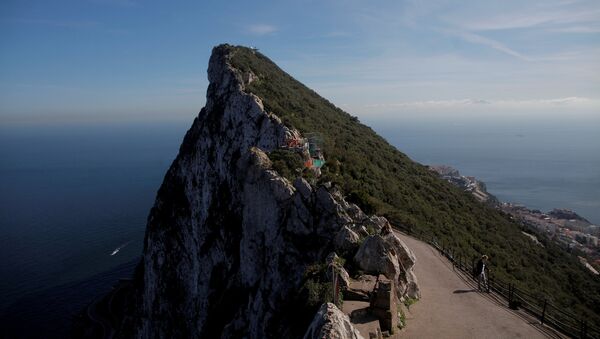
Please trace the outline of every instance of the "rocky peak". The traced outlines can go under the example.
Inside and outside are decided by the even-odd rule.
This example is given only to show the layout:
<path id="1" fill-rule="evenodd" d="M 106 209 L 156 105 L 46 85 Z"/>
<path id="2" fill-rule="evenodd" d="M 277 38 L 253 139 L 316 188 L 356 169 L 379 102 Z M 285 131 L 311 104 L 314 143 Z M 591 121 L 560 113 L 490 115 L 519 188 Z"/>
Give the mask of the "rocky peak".
<path id="1" fill-rule="evenodd" d="M 299 132 L 285 126 L 277 116 L 266 111 L 260 98 L 245 91 L 245 85 L 256 78 L 232 67 L 229 60 L 235 48 L 223 44 L 213 50 L 208 69 L 209 84 L 205 106 L 200 112 L 185 137 L 177 157 L 169 169 L 159 190 L 148 220 L 143 258 L 136 279 L 136 295 L 132 313 L 124 321 L 124 327 L 131 330 L 125 335 L 142 338 L 167 337 L 251 337 L 302 337 L 316 309 L 306 306 L 303 285 L 306 268 L 316 263 L 326 263 L 326 256 L 338 248 L 352 255 L 358 249 L 361 233 L 366 231 L 366 224 L 372 231 L 386 227 L 387 220 L 374 216 L 367 216 L 356 206 L 345 201 L 342 192 L 328 186 L 312 186 L 301 177 L 291 182 L 272 168 L 269 153 L 278 148 L 286 137 Z M 394 268 L 399 267 L 400 254 L 395 246 L 387 243 L 384 252 L 394 248 L 394 254 L 387 256 Z M 405 274 L 396 269 L 390 278 L 396 280 Z M 320 312 L 331 313 L 328 306 Z"/>

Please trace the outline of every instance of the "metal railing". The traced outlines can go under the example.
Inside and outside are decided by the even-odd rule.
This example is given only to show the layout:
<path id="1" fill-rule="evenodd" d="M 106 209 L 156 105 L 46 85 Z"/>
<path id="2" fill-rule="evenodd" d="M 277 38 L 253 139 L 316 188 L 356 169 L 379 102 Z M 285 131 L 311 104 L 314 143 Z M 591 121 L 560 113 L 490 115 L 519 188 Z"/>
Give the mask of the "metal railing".
<path id="1" fill-rule="evenodd" d="M 553 304 L 547 299 L 534 296 L 529 293 L 518 288 L 512 283 L 504 281 L 494 276 L 492 271 L 486 266 L 488 270 L 488 279 L 486 289 L 488 293 L 494 293 L 502 298 L 507 302 L 507 306 L 512 309 L 522 309 L 539 320 L 541 325 L 546 325 L 557 330 L 566 335 L 576 338 L 595 338 L 600 339 L 600 327 L 595 324 L 590 324 L 584 319 Z M 474 273 L 477 259 L 463 254 L 450 246 L 440 243 L 436 237 L 429 233 L 411 228 L 394 226 L 397 229 L 403 232 L 426 242 L 435 248 L 453 264 L 453 268 L 462 271 L 470 279 L 478 284 L 478 280 Z"/>

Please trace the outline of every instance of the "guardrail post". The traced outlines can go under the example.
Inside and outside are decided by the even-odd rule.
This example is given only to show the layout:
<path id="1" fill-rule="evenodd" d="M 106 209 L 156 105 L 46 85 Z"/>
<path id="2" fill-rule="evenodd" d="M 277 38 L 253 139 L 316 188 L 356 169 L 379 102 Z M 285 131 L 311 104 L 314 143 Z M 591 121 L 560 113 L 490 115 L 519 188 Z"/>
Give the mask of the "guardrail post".
<path id="1" fill-rule="evenodd" d="M 513 293 L 512 289 L 513 287 L 512 283 L 509 283 L 508 288 L 508 301 L 509 309 L 512 305 L 512 291 Z"/>
<path id="2" fill-rule="evenodd" d="M 456 271 L 456 261 L 455 261 L 453 256 L 452 255 L 451 253 L 450 255 L 450 259 L 452 263 L 453 267 L 453 270 Z"/>
<path id="3" fill-rule="evenodd" d="M 541 324 L 543 325 L 545 320 L 545 316 L 547 304 L 547 299 L 544 299 L 543 310 L 542 309 L 541 320 Z"/>
<path id="4" fill-rule="evenodd" d="M 490 271 L 488 269 L 489 277 L 489 278 L 486 283 L 487 287 L 487 293 L 490 293 L 490 287 L 492 279 L 492 276 Z"/>

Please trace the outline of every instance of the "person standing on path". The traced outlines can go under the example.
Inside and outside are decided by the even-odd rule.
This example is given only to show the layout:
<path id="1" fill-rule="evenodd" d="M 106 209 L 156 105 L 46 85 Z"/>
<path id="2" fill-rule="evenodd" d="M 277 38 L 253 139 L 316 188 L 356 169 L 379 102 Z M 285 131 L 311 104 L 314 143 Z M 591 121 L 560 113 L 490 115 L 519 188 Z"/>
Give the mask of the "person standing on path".
<path id="1" fill-rule="evenodd" d="M 488 283 L 486 273 L 486 266 L 488 258 L 488 256 L 486 255 L 482 255 L 476 266 L 476 274 L 478 283 L 478 287 L 479 291 L 487 291 Z"/>

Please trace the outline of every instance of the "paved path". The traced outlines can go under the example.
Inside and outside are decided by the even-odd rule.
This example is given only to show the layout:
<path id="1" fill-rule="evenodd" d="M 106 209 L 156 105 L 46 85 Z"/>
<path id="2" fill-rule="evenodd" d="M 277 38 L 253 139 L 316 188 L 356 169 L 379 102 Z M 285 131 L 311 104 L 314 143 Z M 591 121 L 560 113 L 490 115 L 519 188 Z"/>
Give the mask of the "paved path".
<path id="1" fill-rule="evenodd" d="M 343 302 L 342 310 L 345 314 L 350 315 L 354 312 L 358 311 L 360 315 L 351 317 L 354 326 L 361 334 L 365 339 L 369 339 L 369 333 L 376 333 L 379 328 L 379 320 L 373 315 L 368 312 L 369 302 L 363 301 L 358 301 L 347 300 Z M 360 312 L 362 309 L 365 312 Z"/>
<path id="2" fill-rule="evenodd" d="M 453 271 L 452 264 L 437 251 L 427 244 L 403 234 L 397 233 L 400 237 L 414 253 L 417 259 L 415 270 L 421 292 L 421 300 L 410 307 L 407 317 L 407 326 L 398 334 L 400 338 L 549 338 L 560 337 L 546 327 L 540 326 L 538 321 L 518 312 L 512 311 L 505 306 L 500 304 L 489 295 L 476 292 L 468 281 Z"/>

